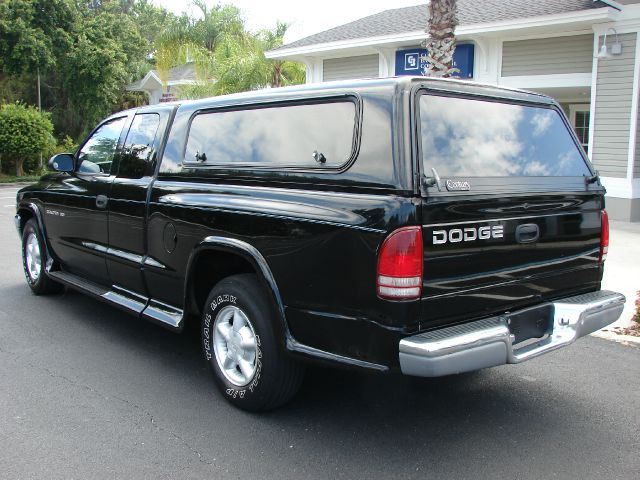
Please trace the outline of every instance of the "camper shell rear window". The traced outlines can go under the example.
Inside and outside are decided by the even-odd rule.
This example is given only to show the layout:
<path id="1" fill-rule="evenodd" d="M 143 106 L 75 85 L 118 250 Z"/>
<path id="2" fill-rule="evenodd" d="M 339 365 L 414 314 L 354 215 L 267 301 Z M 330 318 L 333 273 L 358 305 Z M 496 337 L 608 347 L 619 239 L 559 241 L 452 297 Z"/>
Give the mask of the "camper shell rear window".
<path id="1" fill-rule="evenodd" d="M 424 93 L 419 95 L 420 150 L 423 171 L 427 176 L 434 168 L 440 177 L 579 177 L 592 175 L 586 162 L 582 149 L 576 143 L 560 113 L 551 107 L 500 102 L 492 99 L 444 96 Z"/>

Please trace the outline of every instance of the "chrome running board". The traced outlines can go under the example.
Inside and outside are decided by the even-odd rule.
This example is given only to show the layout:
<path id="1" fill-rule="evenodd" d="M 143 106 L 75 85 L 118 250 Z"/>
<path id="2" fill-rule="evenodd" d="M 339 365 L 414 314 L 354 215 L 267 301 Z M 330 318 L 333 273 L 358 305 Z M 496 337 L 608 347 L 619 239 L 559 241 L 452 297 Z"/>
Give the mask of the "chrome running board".
<path id="1" fill-rule="evenodd" d="M 182 330 L 184 323 L 184 315 L 182 310 L 152 299 L 140 295 L 115 285 L 109 289 L 71 273 L 57 270 L 58 271 L 48 271 L 47 275 L 59 282 L 69 287 L 82 292 L 142 318 L 174 331 Z"/>

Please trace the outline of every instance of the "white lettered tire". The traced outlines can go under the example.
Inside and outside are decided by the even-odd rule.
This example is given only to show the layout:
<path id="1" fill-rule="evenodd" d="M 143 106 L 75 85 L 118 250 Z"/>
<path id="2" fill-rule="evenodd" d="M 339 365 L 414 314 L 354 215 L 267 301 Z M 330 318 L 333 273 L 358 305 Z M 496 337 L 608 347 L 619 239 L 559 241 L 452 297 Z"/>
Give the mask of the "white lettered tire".
<path id="1" fill-rule="evenodd" d="M 46 249 L 43 237 L 36 221 L 33 217 L 27 221 L 22 232 L 22 260 L 26 281 L 33 293 L 37 295 L 54 293 L 58 293 L 63 290 L 63 286 L 48 277 L 46 273 Z"/>
<path id="2" fill-rule="evenodd" d="M 279 321 L 269 300 L 255 275 L 243 274 L 229 277 L 219 282 L 211 291 L 204 306 L 201 327 L 203 352 L 214 373 L 215 380 L 225 398 L 239 408 L 250 411 L 265 411 L 281 406 L 292 398 L 299 388 L 303 375 L 303 366 L 286 355 L 276 334 L 275 322 Z"/>

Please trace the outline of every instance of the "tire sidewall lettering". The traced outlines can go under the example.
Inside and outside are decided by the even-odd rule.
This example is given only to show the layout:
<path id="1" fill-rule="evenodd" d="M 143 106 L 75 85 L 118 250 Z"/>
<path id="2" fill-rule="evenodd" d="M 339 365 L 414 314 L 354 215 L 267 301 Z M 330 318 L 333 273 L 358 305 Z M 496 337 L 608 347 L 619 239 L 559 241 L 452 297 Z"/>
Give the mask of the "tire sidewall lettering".
<path id="1" fill-rule="evenodd" d="M 220 304 L 228 302 L 235 305 L 238 299 L 234 296 L 229 294 L 225 294 L 223 295 L 218 295 L 209 305 L 212 311 L 216 312 L 215 311 Z"/>

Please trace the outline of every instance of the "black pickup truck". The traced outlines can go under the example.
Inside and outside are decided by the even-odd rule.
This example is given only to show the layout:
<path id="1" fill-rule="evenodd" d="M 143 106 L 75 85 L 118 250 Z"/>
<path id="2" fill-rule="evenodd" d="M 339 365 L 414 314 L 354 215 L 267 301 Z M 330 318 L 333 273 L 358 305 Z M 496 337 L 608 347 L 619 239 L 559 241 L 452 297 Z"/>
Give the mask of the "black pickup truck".
<path id="1" fill-rule="evenodd" d="M 599 289 L 608 245 L 608 225 L 603 189 L 559 105 L 547 96 L 463 82 L 417 78 L 394 78 L 308 85 L 139 108 L 114 114 L 99 124 L 75 154 L 55 155 L 48 164 L 54 172 L 18 192 L 16 224 L 22 239 L 24 268 L 28 284 L 35 294 L 55 292 L 65 286 L 80 290 L 140 317 L 179 332 L 192 317 L 200 320 L 203 352 L 226 399 L 246 410 L 265 410 L 283 404 L 294 395 L 302 379 L 304 361 L 312 360 L 382 372 L 395 371 L 417 376 L 441 376 L 526 360 L 566 345 L 618 319 L 625 297 Z"/>

